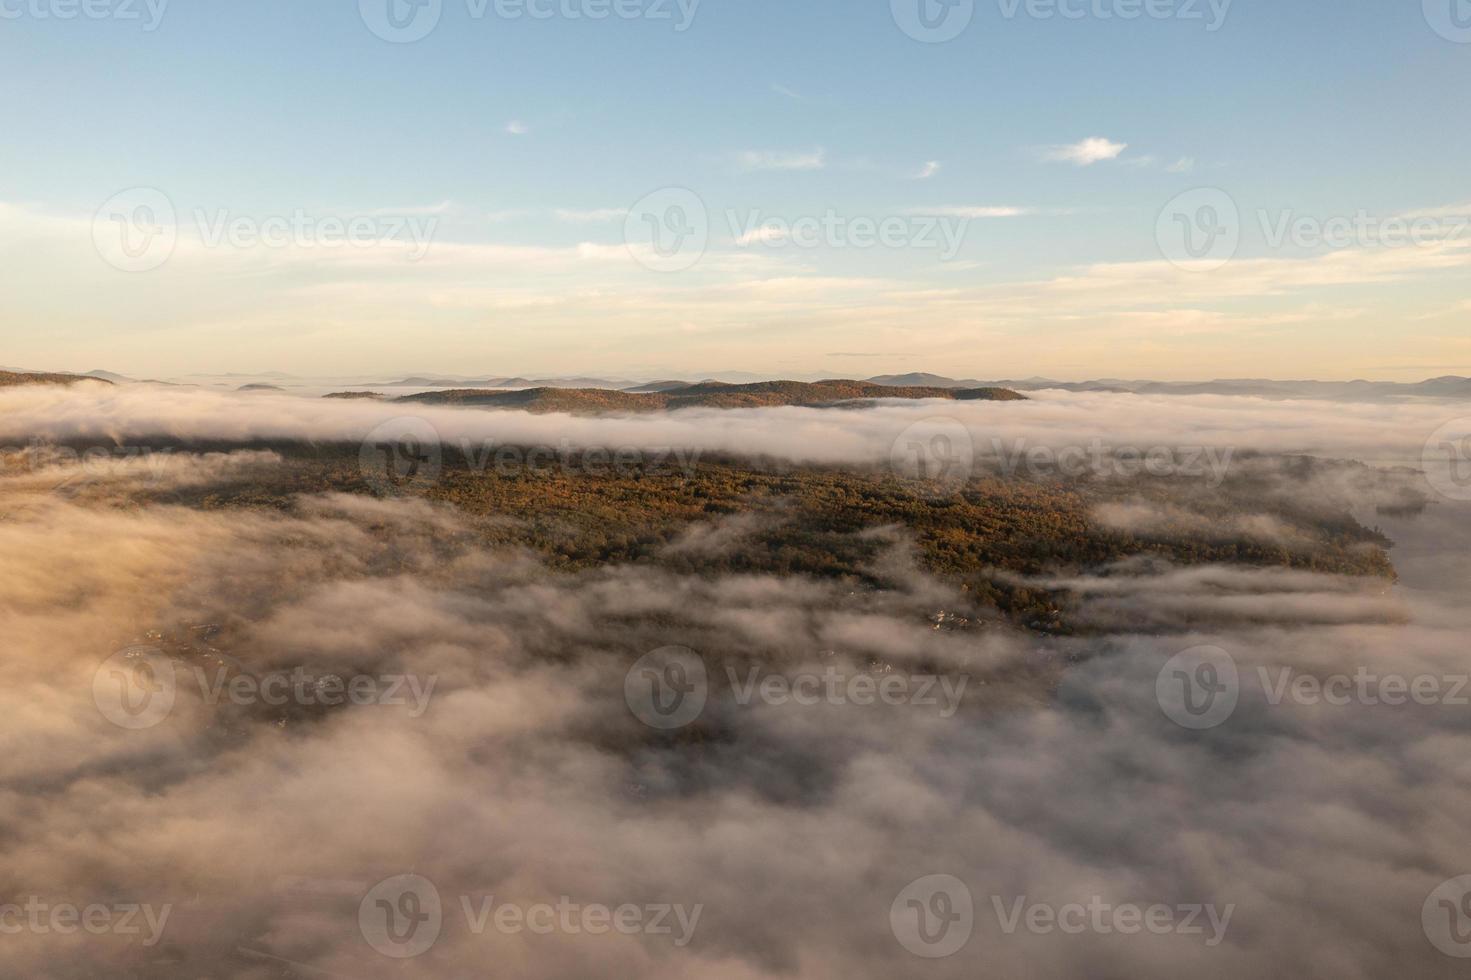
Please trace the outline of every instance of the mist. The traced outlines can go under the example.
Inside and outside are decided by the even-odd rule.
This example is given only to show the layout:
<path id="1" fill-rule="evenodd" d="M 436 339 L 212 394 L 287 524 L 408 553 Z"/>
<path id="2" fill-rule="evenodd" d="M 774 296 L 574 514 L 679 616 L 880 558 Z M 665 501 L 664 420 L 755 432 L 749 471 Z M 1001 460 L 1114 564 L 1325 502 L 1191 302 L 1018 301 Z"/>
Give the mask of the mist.
<path id="1" fill-rule="evenodd" d="M 1011 627 L 914 562 L 902 531 L 890 530 L 866 593 L 836 581 L 620 566 L 559 573 L 520 548 L 479 548 L 453 507 L 416 500 L 304 494 L 283 511 L 210 511 L 111 496 L 139 482 L 196 487 L 280 463 L 272 453 L 249 451 L 138 463 L 42 458 L 0 482 L 0 577 L 8 682 L 0 691 L 0 881 L 6 901 L 147 906 L 137 935 L 22 931 L 3 936 L 6 967 L 17 976 L 378 977 L 898 977 L 1455 976 L 1460 965 L 1428 942 L 1421 908 L 1440 883 L 1471 871 L 1459 824 L 1471 801 L 1471 732 L 1451 686 L 1470 671 L 1468 507 L 1440 500 L 1417 516 L 1381 517 L 1400 579 L 1394 583 L 1276 568 L 1178 567 L 1149 560 L 1019 580 L 1068 595 L 1081 631 L 1055 637 Z M 447 438 L 668 446 L 841 462 L 882 462 L 906 425 L 942 413 L 976 434 L 1049 443 L 1211 444 L 1413 460 L 1446 409 L 1409 405 L 1370 410 L 1171 396 L 1167 414 L 1137 396 L 1054 396 L 1016 404 L 885 404 L 865 411 L 771 410 L 589 419 L 412 407 Z M 357 439 L 405 406 L 91 387 L 0 392 L 0 441 L 160 435 L 197 439 Z M 1186 728 L 1159 691 L 1173 658 L 1205 648 L 1225 652 L 1240 681 L 1231 713 L 1210 727 Z M 966 942 L 947 956 L 917 955 L 901 897 L 934 874 L 960 881 L 971 900 Z M 628 693 L 640 665 L 675 660 L 706 672 L 709 695 L 693 722 L 660 729 Z M 119 652 L 175 647 L 171 705 L 160 719 L 119 714 L 105 692 Z M 411 957 L 363 924 L 377 894 L 399 910 L 404 875 L 438 898 L 435 939 Z M 1439 680 L 1435 699 L 1336 704 L 1300 682 L 1363 674 Z M 1093 905 L 1167 908 L 1170 929 L 1066 931 L 1025 910 Z M 698 525 L 669 547 L 690 561 L 740 548 L 756 521 L 739 515 Z M 1103 515 L 1137 529 L 1183 518 L 1136 501 Z M 315 695 L 273 705 L 259 693 L 297 674 Z M 577 907 L 545 933 L 525 924 L 534 907 Z M 860 696 L 887 676 L 910 684 L 898 700 Z M 360 680 L 371 697 L 333 701 L 331 679 Z M 585 910 L 607 907 L 630 928 L 597 930 Z M 1370 513 L 1378 499 L 1349 481 L 1333 488 Z M 1321 486 L 1280 481 L 1272 492 L 1319 498 Z M 813 703 L 799 701 L 803 678 L 834 685 Z M 1221 532 L 1281 537 L 1283 528 L 1256 522 Z M 740 698 L 751 677 L 779 694 Z M 90 493 L 54 493 L 53 477 Z M 935 704 L 915 695 L 931 677 Z"/>

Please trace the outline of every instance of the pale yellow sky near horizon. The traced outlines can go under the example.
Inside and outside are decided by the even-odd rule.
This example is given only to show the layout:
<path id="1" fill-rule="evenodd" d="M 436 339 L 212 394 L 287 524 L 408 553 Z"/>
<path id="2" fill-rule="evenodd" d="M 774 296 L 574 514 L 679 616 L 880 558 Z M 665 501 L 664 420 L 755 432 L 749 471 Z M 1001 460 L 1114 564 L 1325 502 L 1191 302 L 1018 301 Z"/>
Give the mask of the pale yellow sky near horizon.
<path id="1" fill-rule="evenodd" d="M 1058 268 L 1045 277 L 997 282 L 986 269 L 944 269 L 931 275 L 823 276 L 796 252 L 714 244 L 698 266 L 682 273 L 653 273 L 617 243 L 556 247 L 434 241 L 420 258 L 405 242 L 378 242 L 369 247 L 213 245 L 185 227 L 165 264 L 145 271 L 120 271 L 101 260 L 91 218 L 0 204 L 6 288 L 0 294 L 0 319 L 9 324 L 0 363 L 32 369 L 85 371 L 99 368 L 134 376 L 277 371 L 324 377 L 404 374 L 675 377 L 733 371 L 770 375 L 862 377 L 915 371 L 987 379 L 1044 376 L 1068 381 L 1107 377 L 1193 380 L 1228 377 L 1408 380 L 1471 371 L 1471 242 L 1461 237 L 1402 247 L 1355 247 L 1308 257 L 1239 257 L 1219 268 L 1197 269 L 1157 258 Z"/>

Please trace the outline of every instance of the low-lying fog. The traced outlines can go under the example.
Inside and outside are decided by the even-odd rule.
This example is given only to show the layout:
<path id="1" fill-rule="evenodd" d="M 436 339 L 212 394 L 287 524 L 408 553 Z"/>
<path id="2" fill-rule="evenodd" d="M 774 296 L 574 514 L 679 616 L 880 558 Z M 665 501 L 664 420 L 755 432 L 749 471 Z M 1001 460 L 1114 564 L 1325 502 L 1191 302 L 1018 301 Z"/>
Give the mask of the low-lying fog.
<path id="1" fill-rule="evenodd" d="M 553 576 L 524 554 L 474 548 L 455 511 L 418 501 L 331 496 L 301 498 L 289 514 L 76 503 L 23 476 L 0 481 L 0 603 L 7 682 L 0 690 L 0 906 L 0 957 L 9 976 L 702 978 L 1083 977 L 1451 977 L 1465 974 L 1467 888 L 1442 884 L 1469 873 L 1471 506 L 1438 496 L 1419 517 L 1372 517 L 1394 540 L 1398 585 L 1283 570 L 1135 567 L 1071 581 L 1088 634 L 1064 639 L 1003 628 L 937 630 L 937 610 L 972 612 L 952 587 L 919 571 L 898 539 L 881 564 L 886 590 L 861 597 L 834 583 L 753 576 L 682 577 L 640 566 Z M 885 462 L 907 426 L 937 416 L 958 421 L 983 448 L 995 437 L 1044 445 L 1212 446 L 1418 463 L 1427 440 L 1458 414 L 1454 406 L 1258 402 L 1251 399 L 1042 394 L 1025 403 L 897 402 L 866 410 L 747 410 L 604 419 L 88 385 L 0 390 L 0 445 L 73 437 L 357 440 L 388 419 L 414 414 L 450 440 L 684 447 L 830 462 Z M 189 641 L 218 653 L 181 662 L 113 654 L 179 624 L 218 626 Z M 167 460 L 162 478 L 193 486 L 278 458 L 257 452 Z M 688 725 L 666 713 L 657 685 L 698 683 L 709 698 Z M 309 685 L 283 708 L 235 677 L 281 677 L 303 667 Z M 362 702 L 327 708 L 327 678 L 362 680 Z M 88 476 L 123 487 L 140 476 L 121 465 Z M 897 679 L 878 699 L 865 679 Z"/>

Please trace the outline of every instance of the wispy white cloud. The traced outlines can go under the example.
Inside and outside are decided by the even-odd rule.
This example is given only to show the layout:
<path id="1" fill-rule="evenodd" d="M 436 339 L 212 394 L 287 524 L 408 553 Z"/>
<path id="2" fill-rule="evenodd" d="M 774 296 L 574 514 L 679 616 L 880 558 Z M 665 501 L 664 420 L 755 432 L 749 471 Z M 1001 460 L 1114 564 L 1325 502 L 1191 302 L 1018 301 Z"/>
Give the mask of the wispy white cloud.
<path id="1" fill-rule="evenodd" d="M 404 207 L 381 207 L 369 209 L 338 209 L 345 213 L 350 213 L 376 217 L 381 216 L 440 215 L 446 214 L 453 210 L 453 203 L 446 199 L 435 204 Z"/>
<path id="2" fill-rule="evenodd" d="M 910 215 L 955 217 L 970 219 L 1003 218 L 1028 215 L 1037 213 L 1034 209 L 1015 206 L 937 206 L 933 207 L 911 208 L 905 212 Z"/>
<path id="3" fill-rule="evenodd" d="M 1418 209 L 1402 213 L 1399 217 L 1410 220 L 1429 218 L 1435 219 L 1446 218 L 1466 218 L 1471 217 L 1471 202 L 1466 203 Z"/>
<path id="4" fill-rule="evenodd" d="M 792 89 L 778 83 L 773 82 L 770 87 L 772 91 L 776 93 L 798 101 L 804 100 L 804 96 Z"/>
<path id="5" fill-rule="evenodd" d="M 1045 148 L 1042 153 L 1042 160 L 1050 162 L 1066 162 L 1081 166 L 1089 166 L 1099 162 L 1117 159 L 1127 147 L 1128 143 L 1116 142 L 1100 137 L 1091 137 L 1074 144 L 1053 146 Z"/>
<path id="6" fill-rule="evenodd" d="M 826 165 L 825 151 L 820 148 L 809 152 L 763 151 L 746 151 L 740 154 L 739 162 L 742 169 L 750 171 L 807 171 L 824 169 Z"/>
<path id="7" fill-rule="evenodd" d="M 570 223 L 596 223 L 620 220 L 624 219 L 628 213 L 628 208 L 604 208 L 600 209 L 579 210 L 575 209 L 557 209 L 553 212 L 558 221 Z"/>
<path id="8" fill-rule="evenodd" d="M 510 120 L 505 127 L 505 132 L 511 135 L 524 135 L 528 133 L 529 129 L 525 123 L 520 120 Z"/>
<path id="9" fill-rule="evenodd" d="M 1193 172 L 1196 166 L 1196 162 L 1194 158 L 1189 156 L 1182 156 L 1177 161 L 1166 168 L 1167 172 L 1174 173 L 1187 174 Z"/>
<path id="10" fill-rule="evenodd" d="M 925 163 L 913 177 L 920 180 L 932 178 L 936 174 L 942 169 L 942 164 L 938 161 L 931 160 Z"/>

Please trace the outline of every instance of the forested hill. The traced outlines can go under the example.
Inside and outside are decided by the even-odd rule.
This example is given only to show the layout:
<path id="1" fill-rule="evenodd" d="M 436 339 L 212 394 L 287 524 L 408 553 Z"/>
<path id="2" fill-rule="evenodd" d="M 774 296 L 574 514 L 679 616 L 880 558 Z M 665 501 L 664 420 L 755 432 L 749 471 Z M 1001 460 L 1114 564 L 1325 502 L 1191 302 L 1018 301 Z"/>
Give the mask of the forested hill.
<path id="1" fill-rule="evenodd" d="M 725 408 L 832 405 L 876 398 L 1020 401 L 1026 397 L 1009 389 L 989 387 L 979 388 L 895 387 L 850 380 L 830 380 L 817 382 L 776 381 L 741 384 L 702 382 L 665 391 L 641 393 L 602 389 L 568 389 L 543 387 L 520 390 L 453 389 L 406 396 L 395 400 L 428 404 L 520 409 L 536 412 L 594 413 L 601 412 L 645 412 L 694 407 Z"/>
<path id="2" fill-rule="evenodd" d="M 34 384 L 56 384 L 69 385 L 84 381 L 91 381 L 101 384 L 112 384 L 112 382 L 93 377 L 64 374 L 30 373 L 23 373 L 0 371 L 0 387 L 4 387 Z"/>

